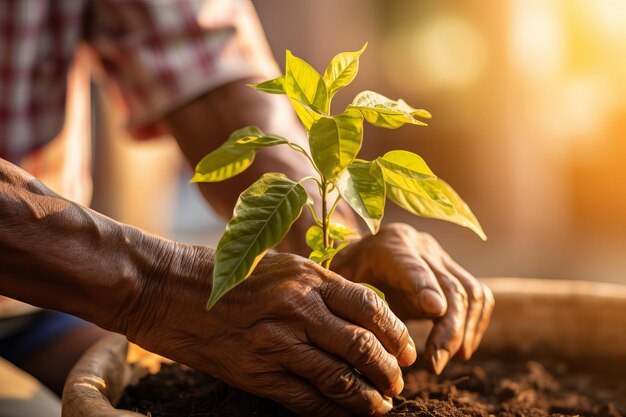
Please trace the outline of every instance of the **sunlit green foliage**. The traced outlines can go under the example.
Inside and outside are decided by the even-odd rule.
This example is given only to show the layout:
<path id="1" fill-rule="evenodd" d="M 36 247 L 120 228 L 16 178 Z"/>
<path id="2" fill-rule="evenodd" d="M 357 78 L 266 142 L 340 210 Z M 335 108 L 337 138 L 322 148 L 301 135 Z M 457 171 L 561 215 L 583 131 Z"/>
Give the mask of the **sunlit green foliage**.
<path id="1" fill-rule="evenodd" d="M 449 185 L 436 176 L 420 156 L 408 151 L 391 151 L 373 161 L 357 159 L 363 141 L 363 119 L 375 126 L 394 129 L 406 124 L 427 126 L 422 120 L 431 118 L 429 111 L 413 108 L 401 99 L 393 100 L 371 91 L 360 92 L 341 113 L 333 115 L 330 110 L 332 98 L 338 91 L 353 81 L 359 69 L 359 58 L 368 44 L 358 51 L 340 53 L 333 58 L 322 76 L 306 62 L 287 51 L 284 76 L 251 86 L 261 92 L 286 95 L 308 134 L 310 151 L 277 135 L 266 134 L 256 127 L 250 126 L 235 131 L 224 144 L 206 156 L 198 163 L 192 182 L 220 182 L 240 173 L 252 165 L 257 149 L 283 144 L 307 156 L 318 176 L 292 180 L 281 174 L 265 174 L 241 194 L 225 232 L 217 247 L 212 291 L 207 308 L 211 307 L 232 288 L 250 276 L 259 261 L 269 249 L 278 244 L 285 236 L 305 205 L 309 205 L 315 213 L 316 223 L 306 233 L 306 241 L 311 250 L 310 259 L 328 268 L 334 256 L 359 235 L 343 225 L 331 222 L 331 217 L 341 198 L 365 221 L 372 234 L 377 232 L 383 217 L 387 197 L 401 207 L 416 215 L 449 221 L 470 229 L 483 239 L 487 239 L 479 223 L 467 205 Z M 311 207 L 312 200 L 300 183 L 309 179 L 317 183 L 323 208 Z"/>

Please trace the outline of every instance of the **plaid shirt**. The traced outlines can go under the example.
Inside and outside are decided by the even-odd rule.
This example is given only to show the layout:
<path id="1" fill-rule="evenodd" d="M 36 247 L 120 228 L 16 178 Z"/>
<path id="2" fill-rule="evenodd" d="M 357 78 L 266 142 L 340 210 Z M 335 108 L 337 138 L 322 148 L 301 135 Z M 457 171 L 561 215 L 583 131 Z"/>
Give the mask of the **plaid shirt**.
<path id="1" fill-rule="evenodd" d="M 26 155 L 50 142 L 61 130 L 64 118 L 67 73 L 78 42 L 85 41 L 98 59 L 107 76 L 118 86 L 127 108 L 129 117 L 128 124 L 131 133 L 140 138 L 162 133 L 158 121 L 170 110 L 218 86 L 244 77 L 273 75 L 276 69 L 252 5 L 248 0 L 88 0 L 0 0 L 0 157 L 19 163 Z"/>
<path id="2" fill-rule="evenodd" d="M 88 118 L 88 79 L 79 71 L 74 72 L 72 93 L 67 119 L 64 114 L 66 107 L 67 75 L 79 43 L 85 42 L 107 76 L 119 90 L 127 109 L 129 130 L 137 137 L 148 137 L 164 133 L 159 122 L 167 112 L 223 84 L 251 76 L 274 77 L 277 70 L 250 0 L 89 0 L 0 0 L 0 157 L 20 165 L 42 180 L 55 191 L 67 198 L 85 204 L 89 203 L 91 182 L 89 160 Z M 32 307 L 0 296 L 0 318 L 32 312 Z M 7 331 L 0 320 L 0 337 Z M 60 134 L 65 119 L 70 126 Z"/>

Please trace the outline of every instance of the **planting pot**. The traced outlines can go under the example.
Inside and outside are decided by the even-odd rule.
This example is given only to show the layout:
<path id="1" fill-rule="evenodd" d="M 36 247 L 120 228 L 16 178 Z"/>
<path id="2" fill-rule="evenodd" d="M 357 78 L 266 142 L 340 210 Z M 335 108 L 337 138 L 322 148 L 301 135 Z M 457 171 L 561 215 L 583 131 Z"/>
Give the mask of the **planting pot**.
<path id="1" fill-rule="evenodd" d="M 589 282 L 508 278 L 483 279 L 492 290 L 496 298 L 496 306 L 490 327 L 482 341 L 480 352 L 494 355 L 516 353 L 527 356 L 538 353 L 555 355 L 566 360 L 592 362 L 596 360 L 609 361 L 614 364 L 623 364 L 623 369 L 611 369 L 626 376 L 626 286 L 621 285 Z M 150 368 L 153 373 L 164 359 L 141 350 L 126 341 L 123 336 L 113 335 L 99 342 L 88 351 L 75 366 L 66 382 L 62 400 L 64 417 L 138 417 L 142 414 L 113 408 L 126 386 L 135 381 Z M 429 326 L 423 323 L 410 323 L 409 327 L 418 347 L 423 345 Z"/>

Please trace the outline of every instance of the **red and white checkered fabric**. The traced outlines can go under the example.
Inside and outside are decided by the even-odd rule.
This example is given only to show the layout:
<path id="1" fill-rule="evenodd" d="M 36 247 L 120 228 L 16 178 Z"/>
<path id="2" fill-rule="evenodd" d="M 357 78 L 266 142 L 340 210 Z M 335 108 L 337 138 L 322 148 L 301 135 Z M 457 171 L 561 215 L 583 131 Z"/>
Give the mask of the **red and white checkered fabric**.
<path id="1" fill-rule="evenodd" d="M 167 112 L 212 89 L 235 80 L 252 76 L 272 77 L 276 71 L 276 65 L 271 56 L 253 7 L 247 0 L 0 0 L 0 157 L 17 162 L 29 153 L 49 142 L 61 130 L 64 118 L 67 72 L 78 42 L 85 41 L 98 58 L 106 74 L 119 87 L 127 107 L 131 134 L 144 137 L 160 133 L 158 122 Z"/>

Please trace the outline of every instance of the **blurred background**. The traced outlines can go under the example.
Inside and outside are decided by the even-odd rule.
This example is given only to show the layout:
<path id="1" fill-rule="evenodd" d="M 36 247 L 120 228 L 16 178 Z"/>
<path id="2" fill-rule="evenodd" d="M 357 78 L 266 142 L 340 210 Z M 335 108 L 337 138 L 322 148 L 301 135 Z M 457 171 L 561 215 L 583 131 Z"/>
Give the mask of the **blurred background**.
<path id="1" fill-rule="evenodd" d="M 582 279 L 626 283 L 626 66 L 626 3 L 622 0 L 509 0 L 497 2 L 478 2 L 451 0 L 356 0 L 301 2 L 286 0 L 256 0 L 256 6 L 276 59 L 283 69 L 286 48 L 309 62 L 321 72 L 336 52 L 357 50 L 368 41 L 358 78 L 333 101 L 334 110 L 342 109 L 360 90 L 371 89 L 392 98 L 402 98 L 415 107 L 427 109 L 434 115 L 427 128 L 408 126 L 393 131 L 366 126 L 363 158 L 372 158 L 392 149 L 408 149 L 421 155 L 439 176 L 451 184 L 472 208 L 490 239 L 484 243 L 467 229 L 435 220 L 416 218 L 388 202 L 385 222 L 404 221 L 434 235 L 455 259 L 477 276 L 509 276 Z M 177 145 L 169 138 L 139 144 L 126 137 L 114 105 L 95 87 L 96 176 L 93 207 L 115 218 L 172 238 L 195 243 L 216 243 L 225 225 L 206 207 L 193 186 L 186 183 L 192 174 L 178 154 Z M 158 183 L 159 187 L 146 187 L 147 182 Z"/>

